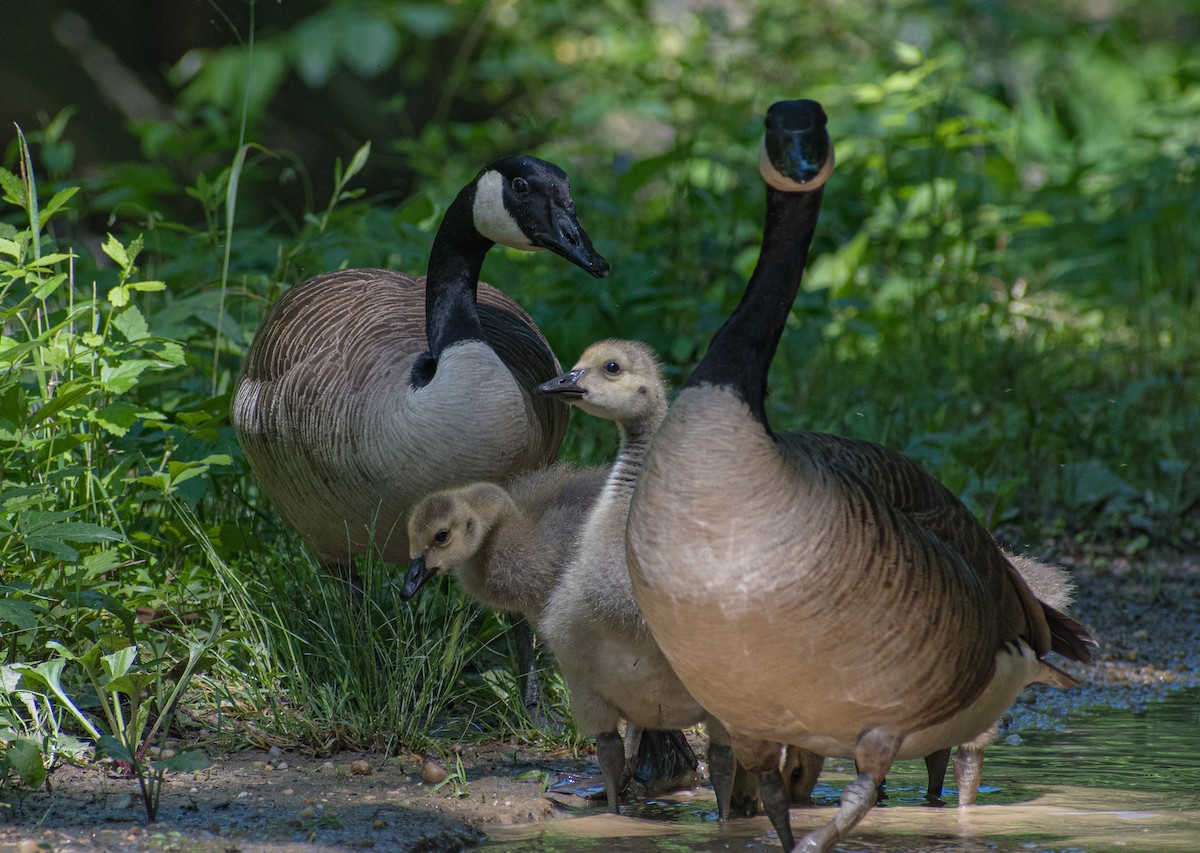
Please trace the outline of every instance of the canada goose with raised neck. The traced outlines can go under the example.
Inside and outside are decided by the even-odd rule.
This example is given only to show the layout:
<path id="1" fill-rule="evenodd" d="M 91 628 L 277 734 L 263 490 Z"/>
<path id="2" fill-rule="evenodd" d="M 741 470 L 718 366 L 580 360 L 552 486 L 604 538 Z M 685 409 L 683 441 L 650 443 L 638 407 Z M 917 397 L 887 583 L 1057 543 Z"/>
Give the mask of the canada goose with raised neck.
<path id="1" fill-rule="evenodd" d="M 565 412 L 531 393 L 538 382 L 561 369 L 550 347 L 530 317 L 509 297 L 477 280 L 487 251 L 497 242 L 524 250 L 549 249 L 598 278 L 610 269 L 577 220 L 567 175 L 556 165 L 528 156 L 504 157 L 483 168 L 450 204 L 435 237 L 425 280 L 385 269 L 349 269 L 317 276 L 289 290 L 269 309 L 246 355 L 233 398 L 231 417 L 239 442 L 264 495 L 328 568 L 350 571 L 352 557 L 371 548 L 389 562 L 409 559 L 405 520 L 414 501 L 438 487 L 478 480 L 502 481 L 554 461 L 566 427 Z"/>
<path id="2" fill-rule="evenodd" d="M 778 767 L 780 742 L 822 754 L 854 757 L 860 773 L 843 791 L 836 817 L 801 839 L 797 851 L 827 851 L 866 814 L 891 763 L 970 741 L 990 726 L 1028 683 L 1060 677 L 1044 657 L 1051 649 L 1077 661 L 1090 658 L 1091 637 L 1078 623 L 1038 601 L 981 524 L 949 491 L 912 462 L 888 470 L 884 489 L 832 455 L 808 434 L 778 434 L 768 423 L 765 404 L 767 374 L 801 280 L 834 156 L 823 109 L 814 101 L 786 101 L 769 108 L 759 165 L 768 189 L 762 253 L 742 299 L 681 391 L 653 441 L 632 502 L 626 540 L 633 590 L 646 622 L 685 687 L 730 730 L 738 761 L 759 772 L 765 808 L 787 850 L 793 841 Z"/>
<path id="3" fill-rule="evenodd" d="M 620 780 L 628 760 L 617 727 L 621 720 L 645 730 L 680 729 L 704 722 L 710 737 L 710 770 L 722 821 L 728 817 L 734 767 L 727 735 L 682 685 L 650 635 L 634 599 L 625 560 L 625 531 L 631 497 L 648 445 L 667 411 L 667 391 L 657 356 L 651 348 L 638 341 L 606 339 L 588 347 L 571 370 L 541 385 L 538 390 L 618 425 L 621 445 L 601 496 L 591 510 L 581 532 L 575 554 L 552 593 L 537 626 L 560 665 L 570 694 L 572 713 L 582 734 L 595 739 L 610 811 L 617 812 Z"/>

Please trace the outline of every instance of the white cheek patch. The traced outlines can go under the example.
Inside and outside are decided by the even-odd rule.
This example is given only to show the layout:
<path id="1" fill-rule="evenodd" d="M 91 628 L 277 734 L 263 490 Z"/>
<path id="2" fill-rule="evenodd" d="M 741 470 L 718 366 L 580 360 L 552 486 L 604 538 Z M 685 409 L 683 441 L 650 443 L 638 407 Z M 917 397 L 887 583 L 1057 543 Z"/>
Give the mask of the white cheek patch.
<path id="1" fill-rule="evenodd" d="M 505 207 L 503 197 L 503 177 L 499 172 L 489 171 L 478 179 L 476 186 L 473 208 L 473 222 L 478 232 L 488 239 L 500 244 L 527 251 L 537 251 L 540 247 L 533 246 L 528 237 Z"/>
<path id="2" fill-rule="evenodd" d="M 835 158 L 831 145 L 829 154 L 819 173 L 811 181 L 800 183 L 778 171 L 768 156 L 764 137 L 760 145 L 759 170 L 765 182 L 770 186 L 778 190 L 786 192 L 794 192 L 811 191 L 821 186 L 828 180 L 834 168 Z"/>

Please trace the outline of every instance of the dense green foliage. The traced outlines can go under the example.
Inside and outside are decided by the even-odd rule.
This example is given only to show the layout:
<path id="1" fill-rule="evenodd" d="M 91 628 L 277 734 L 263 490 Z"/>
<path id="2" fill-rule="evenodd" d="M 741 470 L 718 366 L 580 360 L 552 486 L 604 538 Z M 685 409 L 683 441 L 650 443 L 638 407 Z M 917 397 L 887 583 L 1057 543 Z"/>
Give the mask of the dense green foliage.
<path id="1" fill-rule="evenodd" d="M 526 725 L 506 702 L 507 654 L 498 624 L 449 593 L 401 607 L 379 566 L 361 608 L 317 568 L 258 495 L 227 424 L 228 394 L 263 310 L 286 286 L 339 266 L 388 266 L 419 274 L 441 213 L 458 188 L 494 156 L 523 150 L 557 161 L 570 172 L 581 220 L 615 270 L 599 283 L 553 258 L 494 250 L 483 273 L 529 308 L 565 363 L 600 336 L 640 337 L 660 349 L 674 378 L 684 377 L 738 298 L 756 258 L 763 194 L 755 167 L 760 117 L 771 100 L 807 95 L 825 103 L 838 156 L 808 274 L 772 374 L 771 418 L 782 427 L 823 429 L 881 441 L 915 456 L 997 527 L 1024 542 L 1048 530 L 1140 549 L 1152 541 L 1194 547 L 1200 488 L 1195 456 L 1200 419 L 1200 60 L 1193 48 L 1200 18 L 1173 3 L 768 2 L 578 2 L 346 0 L 298 6 L 226 4 L 229 46 L 188 52 L 165 76 L 172 100 L 166 117 L 128 124 L 138 155 L 77 169 L 72 109 L 55 110 L 5 148 L 0 217 L 0 581 L 4 656 L 0 694 L 1 777 L 40 783 L 42 761 L 123 732 L 103 711 L 131 705 L 126 683 L 140 673 L 157 688 L 154 716 L 176 714 L 247 741 L 277 739 L 320 746 L 416 744 L 464 725 Z M 576 416 L 564 455 L 591 462 L 606 458 L 616 443 L 609 427 Z M 301 130 L 333 139 L 340 161 L 307 164 Z M 119 673 L 81 667 L 137 648 Z M 203 675 L 180 667 L 203 649 L 219 650 Z M 359 119 L 321 123 L 305 99 Z M 178 707 L 171 691 L 186 680 L 198 688 Z M 139 731 L 167 733 L 144 716 Z"/>

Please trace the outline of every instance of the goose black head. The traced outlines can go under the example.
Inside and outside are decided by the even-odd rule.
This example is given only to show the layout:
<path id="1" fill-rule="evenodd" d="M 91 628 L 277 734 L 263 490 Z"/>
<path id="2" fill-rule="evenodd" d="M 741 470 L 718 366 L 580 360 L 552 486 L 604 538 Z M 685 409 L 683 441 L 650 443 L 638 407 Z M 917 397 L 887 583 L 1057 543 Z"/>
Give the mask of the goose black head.
<path id="1" fill-rule="evenodd" d="M 833 171 L 834 159 L 833 146 L 826 129 L 827 118 L 820 104 L 812 100 L 778 101 L 768 109 L 765 121 L 765 132 L 760 150 L 759 167 L 764 180 L 775 189 L 787 192 L 804 192 L 813 190 L 823 185 Z"/>
<path id="2" fill-rule="evenodd" d="M 610 265 L 594 248 L 589 237 L 578 221 L 567 174 L 554 164 L 530 156 L 510 156 L 493 162 L 480 171 L 476 179 L 472 214 L 475 227 L 482 236 L 495 242 L 526 251 L 549 250 L 563 257 L 597 278 L 607 276 Z"/>

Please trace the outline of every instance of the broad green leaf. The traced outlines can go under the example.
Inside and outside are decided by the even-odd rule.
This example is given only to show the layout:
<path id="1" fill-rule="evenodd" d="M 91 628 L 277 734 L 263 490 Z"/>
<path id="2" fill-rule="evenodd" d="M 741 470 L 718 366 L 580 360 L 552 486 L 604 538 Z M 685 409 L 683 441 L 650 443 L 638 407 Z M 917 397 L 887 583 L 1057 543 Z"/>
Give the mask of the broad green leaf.
<path id="1" fill-rule="evenodd" d="M 113 326 L 119 330 L 128 342 L 135 342 L 141 340 L 149 336 L 149 329 L 143 315 L 136 305 L 130 305 L 124 310 L 116 313 L 112 320 Z"/>
<path id="2" fill-rule="evenodd" d="M 97 752 L 114 760 L 133 764 L 134 758 L 128 747 L 118 738 L 110 734 L 105 734 L 98 739 L 96 744 Z"/>
<path id="3" fill-rule="evenodd" d="M 106 676 L 106 682 L 111 682 L 116 679 L 127 674 L 137 659 L 138 648 L 131 645 L 110 654 L 103 656 L 101 660 Z"/>
<path id="4" fill-rule="evenodd" d="M 190 750 L 177 753 L 169 758 L 154 760 L 151 764 L 151 768 L 156 771 L 191 772 L 206 769 L 212 764 L 202 750 Z"/>
<path id="5" fill-rule="evenodd" d="M 142 359 L 132 359 L 120 363 L 114 366 L 105 365 L 101 370 L 101 384 L 106 390 L 116 394 L 123 393 L 136 385 L 140 375 L 149 368 L 158 367 L 154 362 Z"/>
<path id="6" fill-rule="evenodd" d="M 121 284 L 110 289 L 107 294 L 108 301 L 116 308 L 122 308 L 128 305 L 130 297 L 129 292 L 126 287 Z"/>
<path id="7" fill-rule="evenodd" d="M 20 630 L 31 630 L 36 627 L 35 613 L 45 612 L 45 608 L 34 603 L 19 599 L 6 597 L 0 599 L 0 622 L 6 622 Z M 7 634 L 8 630 L 1 633 Z"/>
<path id="8" fill-rule="evenodd" d="M 26 738 L 18 738 L 8 743 L 2 754 L 3 763 L 7 764 L 20 778 L 25 785 L 31 788 L 40 788 L 45 781 L 47 771 L 45 767 L 43 754 L 38 744 Z"/>
<path id="9" fill-rule="evenodd" d="M 89 421 L 98 424 L 113 435 L 124 436 L 138 420 L 143 410 L 141 408 L 128 403 L 116 402 L 89 414 Z"/>
<path id="10" fill-rule="evenodd" d="M 130 258 L 124 246 L 109 232 L 107 238 L 102 245 L 103 252 L 124 270 L 128 269 L 130 265 Z"/>

